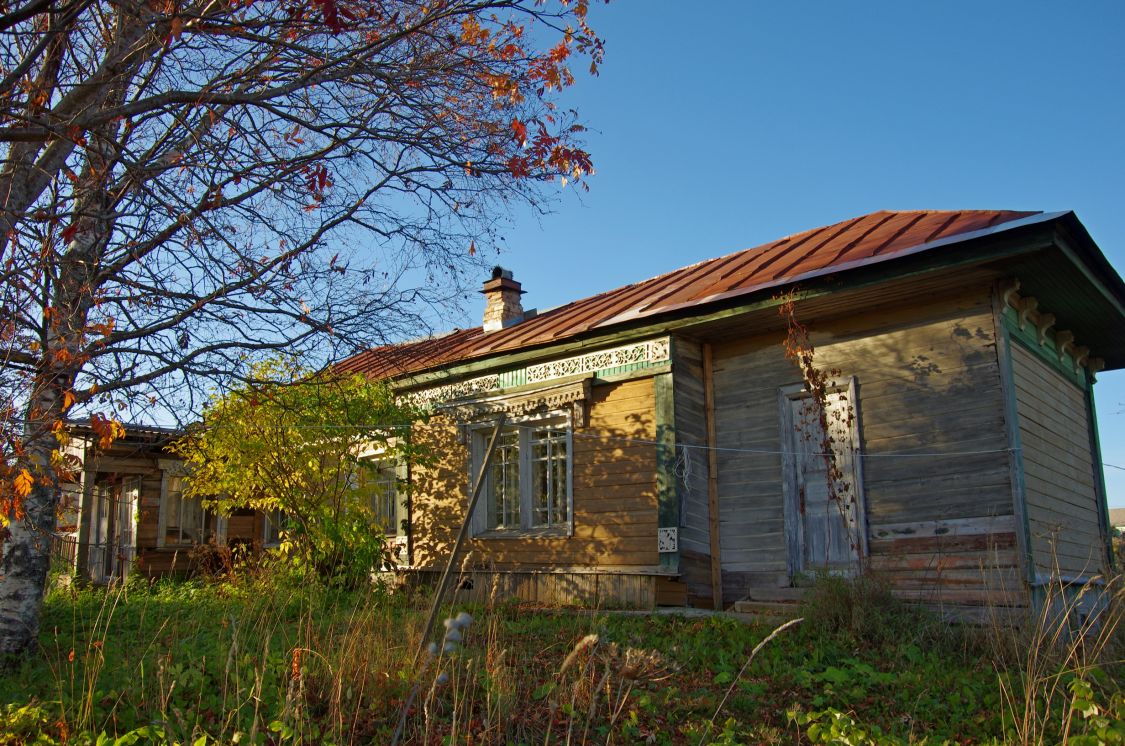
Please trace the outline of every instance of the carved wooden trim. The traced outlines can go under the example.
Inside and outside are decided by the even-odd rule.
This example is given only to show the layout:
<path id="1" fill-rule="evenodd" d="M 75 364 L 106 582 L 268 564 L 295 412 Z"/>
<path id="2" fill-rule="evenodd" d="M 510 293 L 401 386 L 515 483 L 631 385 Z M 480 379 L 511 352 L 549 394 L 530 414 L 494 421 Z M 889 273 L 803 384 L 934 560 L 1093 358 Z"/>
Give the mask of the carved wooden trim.
<path id="1" fill-rule="evenodd" d="M 1025 297 L 1018 302 L 1017 309 L 1020 329 L 1023 330 L 1025 327 L 1030 315 L 1037 310 L 1038 304 L 1038 300 L 1033 297 Z"/>
<path id="2" fill-rule="evenodd" d="M 1053 314 L 1045 313 L 1039 314 L 1039 323 L 1037 324 L 1038 334 L 1038 341 L 1041 346 L 1046 344 L 1048 330 L 1054 326 L 1056 322 L 1056 318 Z"/>
<path id="3" fill-rule="evenodd" d="M 544 383 L 554 380 L 631 365 L 652 365 L 670 361 L 670 338 L 663 337 L 539 364 L 528 365 L 522 370 L 527 384 Z M 429 407 L 464 399 L 475 398 L 497 392 L 501 389 L 501 374 L 497 373 L 434 386 L 403 394 L 401 399 L 419 406 Z"/>
<path id="4" fill-rule="evenodd" d="M 670 343 L 668 338 L 661 338 L 550 362 L 527 366 L 526 371 L 526 382 L 534 383 L 638 363 L 654 363 L 668 360 L 670 356 Z"/>
<path id="5" fill-rule="evenodd" d="M 1021 296 L 1018 292 L 1021 286 L 1019 278 L 1012 278 L 1007 284 L 1001 287 L 1001 295 L 1004 306 L 1012 309 L 1016 316 L 1016 324 L 1021 332 L 1026 331 L 1028 324 L 1032 325 L 1036 332 L 1035 336 L 1040 346 L 1056 355 L 1060 363 L 1065 363 L 1067 355 L 1072 357 L 1074 373 L 1078 374 L 1084 366 L 1092 373 L 1098 372 L 1095 364 L 1096 358 L 1090 358 L 1090 348 L 1076 344 L 1075 335 L 1070 330 L 1060 330 L 1050 333 L 1057 321 L 1056 316 L 1040 309 L 1038 299 L 1032 296 Z M 1053 351 L 1048 343 L 1053 343 Z"/>
<path id="6" fill-rule="evenodd" d="M 471 400 L 463 400 L 441 406 L 441 410 L 461 423 L 470 423 L 489 418 L 502 412 L 514 419 L 527 416 L 570 410 L 574 427 L 584 427 L 586 423 L 586 404 L 590 397 L 590 379 L 545 388 L 515 395 L 490 397 Z"/>

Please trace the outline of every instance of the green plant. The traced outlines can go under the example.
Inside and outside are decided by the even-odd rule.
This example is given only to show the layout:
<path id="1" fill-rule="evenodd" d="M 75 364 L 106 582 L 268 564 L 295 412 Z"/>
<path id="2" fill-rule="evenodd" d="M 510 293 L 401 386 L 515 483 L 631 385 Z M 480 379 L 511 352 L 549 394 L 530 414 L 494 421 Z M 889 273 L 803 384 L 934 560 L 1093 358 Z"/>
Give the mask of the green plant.
<path id="1" fill-rule="evenodd" d="M 1081 585 L 1057 580 L 1041 585 L 1034 609 L 1014 626 L 997 617 L 987 629 L 999 688 L 1005 734 L 1010 740 L 1023 744 L 1084 743 L 1113 743 L 1121 730 L 1120 686 L 1122 645 L 1120 637 L 1125 610 L 1125 583 L 1120 575 L 1094 579 Z"/>
<path id="2" fill-rule="evenodd" d="M 397 401 L 389 387 L 358 376 L 332 377 L 275 360 L 254 367 L 255 383 L 237 387 L 212 401 L 205 412 L 203 427 L 172 446 L 193 467 L 186 483 L 188 493 L 202 498 L 209 507 L 224 513 L 244 507 L 268 513 L 284 523 L 281 548 L 296 570 L 354 588 L 367 582 L 371 572 L 393 561 L 385 539 L 386 501 L 408 488 L 403 482 L 390 491 L 380 470 L 399 461 L 424 461 L 424 451 L 410 442 L 410 425 L 424 416 L 420 410 Z M 208 563 L 222 566 L 224 560 L 212 552 Z"/>
<path id="3" fill-rule="evenodd" d="M 809 742 L 834 746 L 901 746 L 907 742 L 903 739 L 887 735 L 878 726 L 861 724 L 850 714 L 829 708 L 821 711 L 807 712 L 796 710 L 787 712 L 788 720 L 802 730 Z"/>

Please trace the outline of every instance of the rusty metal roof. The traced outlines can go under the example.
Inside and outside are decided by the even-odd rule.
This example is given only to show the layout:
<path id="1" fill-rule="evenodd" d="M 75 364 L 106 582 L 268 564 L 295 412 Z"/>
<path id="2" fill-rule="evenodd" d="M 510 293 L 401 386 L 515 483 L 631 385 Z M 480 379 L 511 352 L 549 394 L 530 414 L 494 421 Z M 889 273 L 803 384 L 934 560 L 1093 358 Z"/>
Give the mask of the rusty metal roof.
<path id="1" fill-rule="evenodd" d="M 412 343 L 374 348 L 345 359 L 334 367 L 342 373 L 359 372 L 375 377 L 395 376 L 550 343 L 665 313 L 696 307 L 826 274 L 903 256 L 965 240 L 993 229 L 1013 227 L 1034 216 L 1054 217 L 1038 212 L 972 210 L 968 211 L 881 211 L 782 238 L 776 241 L 691 265 L 656 277 L 563 305 L 504 329 L 485 334 L 480 326 Z"/>

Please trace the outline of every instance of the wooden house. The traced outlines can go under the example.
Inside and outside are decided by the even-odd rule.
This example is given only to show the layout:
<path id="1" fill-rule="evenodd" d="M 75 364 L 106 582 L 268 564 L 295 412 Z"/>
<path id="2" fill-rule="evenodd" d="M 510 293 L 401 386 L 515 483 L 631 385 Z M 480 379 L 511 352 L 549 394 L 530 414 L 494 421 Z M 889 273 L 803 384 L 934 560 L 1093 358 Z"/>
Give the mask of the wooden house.
<path id="1" fill-rule="evenodd" d="M 1074 214 L 997 211 L 876 212 L 698 264 L 540 313 L 522 310 L 521 285 L 499 267 L 482 291 L 488 300 L 483 325 L 408 344 L 372 349 L 346 360 L 339 368 L 389 380 L 406 396 L 430 406 L 434 416 L 412 436 L 434 446 L 437 463 L 405 466 L 411 494 L 402 506 L 413 572 L 432 572 L 443 564 L 466 511 L 470 488 L 498 413 L 506 419 L 470 528 L 466 566 L 498 591 L 534 600 L 586 604 L 727 606 L 738 601 L 790 599 L 817 573 L 879 573 L 899 596 L 969 614 L 984 607 L 1026 607 L 1051 579 L 1078 584 L 1106 571 L 1112 559 L 1093 398 L 1095 372 L 1125 366 L 1125 286 Z M 814 350 L 812 367 L 824 374 L 822 392 L 813 396 L 801 368 L 785 353 L 791 325 L 780 311 L 788 299 Z"/>
<path id="2" fill-rule="evenodd" d="M 78 482 L 63 485 L 62 516 L 55 552 L 73 564 L 78 573 L 100 584 L 125 577 L 134 570 L 150 577 L 191 571 L 191 550 L 202 543 L 231 544 L 241 542 L 258 546 L 271 541 L 271 525 L 259 511 L 237 511 L 229 516 L 220 516 L 204 509 L 199 500 L 183 495 L 184 462 L 167 448 L 170 442 L 181 435 L 179 430 L 127 424 L 125 436 L 103 450 L 87 424 L 71 423 L 71 441 L 67 452 L 81 463 Z"/>

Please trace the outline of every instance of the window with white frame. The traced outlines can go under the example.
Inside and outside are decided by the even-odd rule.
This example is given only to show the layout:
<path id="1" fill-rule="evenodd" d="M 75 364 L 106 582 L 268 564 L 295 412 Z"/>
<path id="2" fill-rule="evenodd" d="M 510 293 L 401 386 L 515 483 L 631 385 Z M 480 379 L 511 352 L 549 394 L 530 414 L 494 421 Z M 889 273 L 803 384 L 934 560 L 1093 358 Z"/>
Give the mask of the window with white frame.
<path id="1" fill-rule="evenodd" d="M 572 525 L 571 452 L 571 429 L 567 419 L 559 417 L 511 424 L 502 429 L 485 479 L 474 520 L 474 533 L 499 532 L 569 533 Z M 484 459 L 492 430 L 486 426 L 473 431 L 474 475 Z"/>

